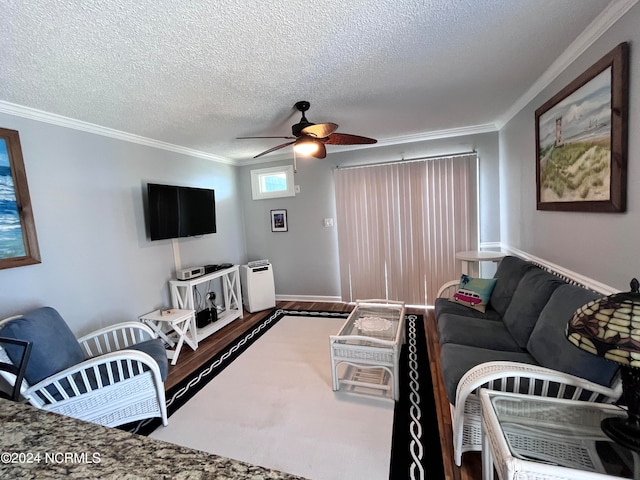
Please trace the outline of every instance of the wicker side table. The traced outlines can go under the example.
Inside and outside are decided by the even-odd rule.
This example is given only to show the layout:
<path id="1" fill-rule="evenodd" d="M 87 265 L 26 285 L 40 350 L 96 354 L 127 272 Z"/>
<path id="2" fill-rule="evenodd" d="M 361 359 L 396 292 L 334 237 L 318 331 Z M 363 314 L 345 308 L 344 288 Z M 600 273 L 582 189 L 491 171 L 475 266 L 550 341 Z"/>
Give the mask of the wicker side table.
<path id="1" fill-rule="evenodd" d="M 587 479 L 640 478 L 640 460 L 637 453 L 616 444 L 603 433 L 600 427 L 602 419 L 614 416 L 627 416 L 623 409 L 613 405 L 516 394 L 481 389 L 480 394 L 482 409 L 482 460 L 483 480 L 494 479 L 494 466 L 500 480 L 523 479 L 548 480 L 571 479 Z"/>

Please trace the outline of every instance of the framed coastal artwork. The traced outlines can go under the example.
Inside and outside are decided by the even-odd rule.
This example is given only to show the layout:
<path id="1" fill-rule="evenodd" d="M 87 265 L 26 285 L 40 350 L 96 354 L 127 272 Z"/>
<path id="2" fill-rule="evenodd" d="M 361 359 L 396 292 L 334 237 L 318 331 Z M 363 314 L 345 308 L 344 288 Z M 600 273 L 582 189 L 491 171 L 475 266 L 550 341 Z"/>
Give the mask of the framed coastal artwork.
<path id="1" fill-rule="evenodd" d="M 0 128 L 0 269 L 16 267 L 33 264 L 40 263 L 40 255 L 29 193 L 18 131 Z"/>
<path id="2" fill-rule="evenodd" d="M 542 106 L 535 111 L 536 139 L 536 185 L 538 210 L 606 212 L 622 212 L 626 211 L 627 165 L 628 68 L 629 46 L 623 42 L 602 58 Z"/>

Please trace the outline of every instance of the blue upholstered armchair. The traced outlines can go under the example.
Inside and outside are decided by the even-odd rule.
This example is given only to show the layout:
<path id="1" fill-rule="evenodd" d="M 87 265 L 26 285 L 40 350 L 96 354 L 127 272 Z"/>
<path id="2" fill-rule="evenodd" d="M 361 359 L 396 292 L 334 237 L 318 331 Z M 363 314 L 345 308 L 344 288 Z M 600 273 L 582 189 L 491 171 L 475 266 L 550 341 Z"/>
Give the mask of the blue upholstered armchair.
<path id="1" fill-rule="evenodd" d="M 0 336 L 29 341 L 33 345 L 21 388 L 21 395 L 33 406 L 61 414 L 112 427 L 146 418 L 160 417 L 164 425 L 168 425 L 165 401 L 164 384 L 168 371 L 167 357 L 163 344 L 149 327 L 139 322 L 127 322 L 107 327 L 77 340 L 66 323 L 54 308 L 43 307 L 22 315 L 0 321 Z M 20 352 L 7 345 L 0 349 L 0 357 L 5 361 L 19 361 Z M 0 373 L 12 386 L 15 382 L 15 377 L 5 372 Z"/>

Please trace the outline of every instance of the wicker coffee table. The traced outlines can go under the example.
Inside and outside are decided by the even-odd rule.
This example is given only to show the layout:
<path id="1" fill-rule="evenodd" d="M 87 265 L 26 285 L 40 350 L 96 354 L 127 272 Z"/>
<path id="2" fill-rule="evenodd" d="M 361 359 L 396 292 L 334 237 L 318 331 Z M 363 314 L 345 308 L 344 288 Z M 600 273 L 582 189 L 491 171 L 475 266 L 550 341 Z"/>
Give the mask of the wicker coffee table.
<path id="1" fill-rule="evenodd" d="M 371 389 L 379 394 L 380 390 L 388 392 L 393 400 L 398 400 L 399 392 L 399 358 L 401 346 L 404 341 L 404 327 L 405 307 L 403 302 L 380 300 L 359 300 L 337 335 L 330 336 L 330 342 L 333 388 L 334 392 L 339 390 L 341 385 L 349 385 L 355 387 L 363 387 L 361 391 L 366 392 Z"/>

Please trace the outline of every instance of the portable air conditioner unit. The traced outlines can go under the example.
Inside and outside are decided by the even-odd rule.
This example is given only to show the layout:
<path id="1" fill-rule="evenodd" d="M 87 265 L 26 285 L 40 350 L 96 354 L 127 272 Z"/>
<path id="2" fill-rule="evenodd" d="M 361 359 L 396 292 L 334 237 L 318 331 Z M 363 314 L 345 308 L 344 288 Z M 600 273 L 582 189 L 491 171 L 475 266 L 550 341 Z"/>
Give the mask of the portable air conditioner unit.
<path id="1" fill-rule="evenodd" d="M 246 310 L 251 313 L 275 307 L 275 290 L 272 267 L 269 263 L 258 266 L 251 267 L 247 265 L 241 266 L 241 282 L 243 297 L 243 302 Z"/>

